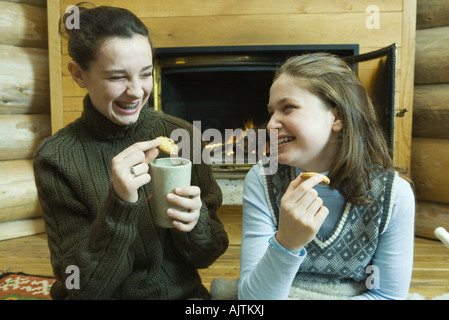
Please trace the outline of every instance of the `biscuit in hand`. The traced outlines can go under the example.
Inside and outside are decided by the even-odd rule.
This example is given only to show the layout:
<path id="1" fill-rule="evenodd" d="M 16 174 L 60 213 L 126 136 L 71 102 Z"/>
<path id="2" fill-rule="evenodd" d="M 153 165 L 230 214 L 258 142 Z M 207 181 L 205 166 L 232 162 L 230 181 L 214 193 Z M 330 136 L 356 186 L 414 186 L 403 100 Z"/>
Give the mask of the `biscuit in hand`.
<path id="1" fill-rule="evenodd" d="M 160 150 L 168 154 L 172 154 L 177 155 L 178 153 L 178 147 L 174 142 L 173 140 L 167 137 L 161 136 L 160 136 L 155 139 L 159 139 L 161 142 L 159 146 L 158 147 Z"/>
<path id="2" fill-rule="evenodd" d="M 302 172 L 300 176 L 304 179 L 308 179 L 312 177 L 313 176 L 319 174 L 316 172 Z M 325 175 L 323 179 L 320 183 L 320 184 L 325 185 L 329 185 L 330 183 L 330 179 L 326 176 Z"/>

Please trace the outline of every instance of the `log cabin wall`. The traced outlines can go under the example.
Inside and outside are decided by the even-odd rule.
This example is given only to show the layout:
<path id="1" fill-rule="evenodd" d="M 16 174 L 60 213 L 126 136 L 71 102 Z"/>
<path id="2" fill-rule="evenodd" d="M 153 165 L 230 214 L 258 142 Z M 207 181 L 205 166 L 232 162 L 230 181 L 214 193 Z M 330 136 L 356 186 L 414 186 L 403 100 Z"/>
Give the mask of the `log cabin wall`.
<path id="1" fill-rule="evenodd" d="M 45 0 L 1 0 L 0 5 L 0 86 L 1 90 L 0 109 L 0 175 L 0 240 L 44 232 L 34 179 L 32 164 L 32 158 L 34 151 L 42 139 L 50 135 L 50 109 L 49 86 L 47 29 L 47 13 Z"/>
<path id="2" fill-rule="evenodd" d="M 437 226 L 442 226 L 449 230 L 449 189 L 448 185 L 449 177 L 449 41 L 449 2 L 445 0 L 418 0 L 417 5 L 416 58 L 415 67 L 414 112 L 413 120 L 412 157 L 411 168 L 417 196 L 416 227 L 415 234 L 435 239 L 434 230 Z"/>

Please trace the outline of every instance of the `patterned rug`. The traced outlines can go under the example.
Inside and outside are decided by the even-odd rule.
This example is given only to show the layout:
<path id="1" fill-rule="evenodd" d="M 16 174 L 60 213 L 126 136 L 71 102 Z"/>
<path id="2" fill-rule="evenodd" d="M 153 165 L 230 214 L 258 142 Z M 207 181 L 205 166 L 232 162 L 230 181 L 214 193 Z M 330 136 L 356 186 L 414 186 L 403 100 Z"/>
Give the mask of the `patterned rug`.
<path id="1" fill-rule="evenodd" d="M 55 279 L 51 277 L 29 275 L 22 273 L 5 273 L 0 275 L 0 300 L 51 300 L 50 291 L 51 285 L 54 283 Z"/>

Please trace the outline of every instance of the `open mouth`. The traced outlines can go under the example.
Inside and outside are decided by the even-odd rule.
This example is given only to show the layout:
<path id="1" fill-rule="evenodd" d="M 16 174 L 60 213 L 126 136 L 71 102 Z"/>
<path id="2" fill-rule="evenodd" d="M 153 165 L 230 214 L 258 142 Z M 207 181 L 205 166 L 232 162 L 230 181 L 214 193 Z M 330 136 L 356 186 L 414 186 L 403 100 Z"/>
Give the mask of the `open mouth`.
<path id="1" fill-rule="evenodd" d="M 278 141 L 278 145 L 281 145 L 292 141 L 295 140 L 295 137 L 281 137 L 283 138 L 279 138 Z"/>
<path id="2" fill-rule="evenodd" d="M 139 104 L 139 102 L 137 102 L 132 104 L 122 103 L 117 101 L 114 103 L 116 103 L 118 107 L 124 110 L 131 111 L 137 108 Z"/>

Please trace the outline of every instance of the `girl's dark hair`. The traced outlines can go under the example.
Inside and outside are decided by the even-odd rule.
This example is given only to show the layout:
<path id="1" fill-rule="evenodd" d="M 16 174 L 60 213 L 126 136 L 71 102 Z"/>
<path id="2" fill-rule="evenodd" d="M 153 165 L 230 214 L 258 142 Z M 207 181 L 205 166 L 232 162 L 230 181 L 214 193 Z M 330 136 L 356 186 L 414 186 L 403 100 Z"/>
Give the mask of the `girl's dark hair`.
<path id="1" fill-rule="evenodd" d="M 137 16 L 130 11 L 123 8 L 103 6 L 97 7 L 90 3 L 86 2 L 81 2 L 76 5 L 79 11 L 79 28 L 68 27 L 66 22 L 72 13 L 66 13 L 62 18 L 60 22 L 60 31 L 62 35 L 68 37 L 68 52 L 71 58 L 80 65 L 81 69 L 88 70 L 90 62 L 94 61 L 99 47 L 103 42 L 109 38 L 115 37 L 124 38 L 131 38 L 136 35 L 142 35 L 147 37 L 153 50 L 148 28 L 144 24 Z"/>
<path id="2" fill-rule="evenodd" d="M 314 53 L 289 58 L 280 68 L 275 75 L 274 81 L 282 74 L 286 74 L 298 80 L 299 85 L 321 99 L 331 108 L 336 107 L 343 120 L 343 128 L 340 132 L 340 147 L 335 159 L 334 164 L 329 173 L 332 187 L 337 188 L 348 201 L 357 206 L 367 204 L 373 201 L 367 196 L 372 187 L 370 173 L 375 167 L 379 170 L 386 170 L 392 167 L 392 161 L 382 129 L 378 121 L 374 107 L 363 85 L 356 74 L 352 71 L 344 61 L 338 57 L 327 53 Z"/>

